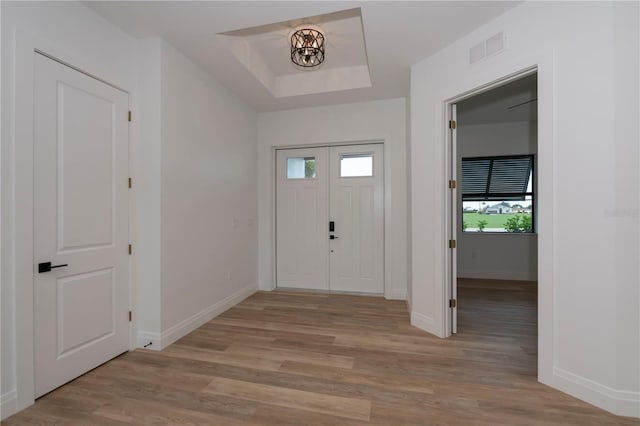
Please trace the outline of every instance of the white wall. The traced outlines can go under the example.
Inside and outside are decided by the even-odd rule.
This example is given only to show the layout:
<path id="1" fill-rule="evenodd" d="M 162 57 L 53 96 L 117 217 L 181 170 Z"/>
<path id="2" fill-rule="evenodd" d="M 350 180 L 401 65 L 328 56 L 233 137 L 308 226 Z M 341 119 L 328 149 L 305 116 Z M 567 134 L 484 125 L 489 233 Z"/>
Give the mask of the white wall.
<path id="1" fill-rule="evenodd" d="M 256 165 L 257 115 L 251 108 L 169 44 L 158 38 L 139 40 L 137 47 L 137 61 L 139 72 L 140 111 L 133 114 L 140 123 L 140 143 L 132 151 L 132 157 L 139 157 L 138 168 L 133 171 L 134 210 L 132 216 L 134 251 L 133 277 L 138 289 L 138 345 L 160 350 L 257 290 L 257 220 Z"/>
<path id="2" fill-rule="evenodd" d="M 137 82 L 134 64 L 134 40 L 77 2 L 1 2 L 2 24 L 2 285 L 1 418 L 5 417 L 33 403 L 33 297 L 32 178 L 33 174 L 31 150 L 32 145 L 33 89 L 33 49 L 37 48 L 133 93 Z M 135 143 L 138 128 L 134 125 L 131 129 L 131 141 Z M 132 93 L 130 101 L 135 108 L 137 97 Z"/>
<path id="3" fill-rule="evenodd" d="M 8 31 L 7 13 L 3 4 L 1 10 L 2 26 L 1 46 L 2 51 L 1 90 L 2 94 L 1 101 L 2 122 L 1 129 L 2 145 L 0 153 L 1 189 L 1 199 L 2 203 L 0 237 L 2 242 L 0 249 L 1 253 L 0 276 L 1 281 L 0 296 L 0 326 L 1 330 L 0 351 L 0 419 L 4 419 L 8 413 L 15 411 L 16 400 L 15 395 L 15 315 L 14 311 L 15 301 L 14 297 L 15 289 L 13 270 L 14 256 L 13 244 L 15 237 L 12 231 L 13 213 L 10 209 L 13 203 L 13 145 L 11 127 L 8 123 L 11 119 L 10 112 L 12 108 L 13 100 L 9 90 L 13 76 L 8 61 L 7 55 L 11 52 L 13 39 Z"/>
<path id="4" fill-rule="evenodd" d="M 406 251 L 407 257 L 406 261 L 407 275 L 407 305 L 410 313 L 412 309 L 412 258 L 411 254 L 412 244 L 412 226 L 411 207 L 412 203 L 411 196 L 412 192 L 411 173 L 410 167 L 411 161 L 411 99 L 408 97 L 405 104 L 406 112 L 406 118 L 405 122 L 406 128 L 406 138 L 407 142 L 406 147 L 405 178 L 407 183 L 406 194 L 407 199 L 406 210 L 406 218 L 405 216 L 407 233 L 406 246 Z"/>
<path id="5" fill-rule="evenodd" d="M 522 4 L 412 68 L 411 94 L 412 128 L 413 323 L 439 335 L 446 335 L 446 232 L 445 101 L 480 86 L 533 65 L 538 65 L 539 260 L 539 380 L 618 414 L 640 416 L 640 328 L 638 284 L 640 280 L 638 239 L 639 233 L 638 73 L 638 3 L 528 3 Z M 467 62 L 469 47 L 503 30 L 508 40 L 508 50 L 470 66 Z M 595 199 L 590 209 L 583 209 L 584 203 Z"/>
<path id="6" fill-rule="evenodd" d="M 170 45 L 162 42 L 161 61 L 162 127 L 162 211 L 161 215 L 162 275 L 162 346 L 200 324 L 257 290 L 257 151 L 257 115 L 251 108 Z"/>
<path id="7" fill-rule="evenodd" d="M 137 40 L 124 33 L 79 2 L 2 2 L 2 220 L 2 287 L 1 385 L 2 419 L 33 403 L 33 205 L 32 182 L 33 52 L 36 48 L 129 91 L 133 120 L 130 126 L 130 169 L 132 177 L 130 231 L 134 249 L 131 259 L 133 321 L 131 330 L 132 348 L 139 343 L 154 342 L 153 348 L 158 350 L 257 290 L 256 169 L 257 116 L 252 110 L 174 49 L 159 39 Z"/>
<path id="8" fill-rule="evenodd" d="M 162 100 L 161 95 L 161 58 L 162 40 L 155 38 L 138 41 L 136 48 L 136 64 L 138 68 L 138 89 L 139 107 L 134 110 L 133 122 L 139 127 L 139 143 L 132 145 L 130 150 L 131 158 L 133 183 L 131 191 L 131 239 L 133 244 L 132 280 L 136 285 L 134 289 L 138 301 L 134 316 L 137 322 L 138 336 L 137 343 L 145 342 L 150 332 L 154 337 L 161 333 L 161 159 L 162 152 L 161 145 Z"/>
<path id="9" fill-rule="evenodd" d="M 385 141 L 385 296 L 391 298 L 406 299 L 407 261 L 406 190 L 407 186 L 406 161 L 406 131 L 405 98 L 371 102 L 310 108 L 259 114 L 258 136 L 259 222 L 259 285 L 262 290 L 273 289 L 274 265 L 274 207 L 273 203 L 275 154 L 274 147 L 332 144 L 365 141 Z"/>
<path id="10" fill-rule="evenodd" d="M 537 277 L 537 237 L 533 234 L 505 233 L 486 233 L 458 232 L 457 265 L 458 277 L 536 281 Z M 463 104 L 458 104 L 457 153 L 459 166 L 461 157 L 479 157 L 483 156 L 537 154 L 537 122 L 513 122 L 465 125 L 462 118 Z M 457 191 L 459 211 L 461 211 L 461 191 Z M 462 216 L 458 213 L 458 229 L 461 229 Z M 458 168 L 458 182 L 462 181 L 460 166 Z"/>

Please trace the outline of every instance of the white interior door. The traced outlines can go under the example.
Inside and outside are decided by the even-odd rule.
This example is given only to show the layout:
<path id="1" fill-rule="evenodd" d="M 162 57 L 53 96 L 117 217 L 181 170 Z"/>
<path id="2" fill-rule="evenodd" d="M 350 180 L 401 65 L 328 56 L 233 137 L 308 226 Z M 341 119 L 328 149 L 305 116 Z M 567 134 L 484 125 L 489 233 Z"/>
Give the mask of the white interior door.
<path id="1" fill-rule="evenodd" d="M 383 144 L 277 150 L 276 229 L 276 278 L 278 287 L 372 293 L 384 293 L 383 213 L 384 209 L 383 190 Z"/>
<path id="2" fill-rule="evenodd" d="M 383 213 L 384 209 L 383 184 L 383 144 L 372 144 L 370 145 L 338 146 L 330 148 L 330 221 L 334 223 L 334 231 L 330 240 L 330 290 L 375 293 L 383 293 L 384 289 Z"/>
<path id="3" fill-rule="evenodd" d="M 41 396 L 128 349 L 129 282 L 128 277 L 128 94 L 36 53 L 35 87 L 34 146 L 34 240 L 35 367 L 36 396 Z"/>
<path id="4" fill-rule="evenodd" d="M 277 187 L 276 191 L 277 205 L 277 236 L 276 240 L 277 250 L 277 287 L 313 289 L 328 289 L 328 209 L 328 160 L 326 148 L 311 148 L 309 149 L 293 149 L 277 151 Z"/>

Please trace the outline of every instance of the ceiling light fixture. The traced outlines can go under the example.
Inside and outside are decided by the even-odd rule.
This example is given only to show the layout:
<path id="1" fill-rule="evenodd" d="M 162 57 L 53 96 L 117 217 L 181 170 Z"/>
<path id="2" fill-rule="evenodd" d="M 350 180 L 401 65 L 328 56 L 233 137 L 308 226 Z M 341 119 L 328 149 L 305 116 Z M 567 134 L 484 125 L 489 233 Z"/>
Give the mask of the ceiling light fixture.
<path id="1" fill-rule="evenodd" d="M 294 64 L 301 67 L 306 68 L 316 67 L 323 63 L 325 57 L 324 36 L 320 31 L 308 28 L 295 30 L 291 37 L 291 59 Z"/>

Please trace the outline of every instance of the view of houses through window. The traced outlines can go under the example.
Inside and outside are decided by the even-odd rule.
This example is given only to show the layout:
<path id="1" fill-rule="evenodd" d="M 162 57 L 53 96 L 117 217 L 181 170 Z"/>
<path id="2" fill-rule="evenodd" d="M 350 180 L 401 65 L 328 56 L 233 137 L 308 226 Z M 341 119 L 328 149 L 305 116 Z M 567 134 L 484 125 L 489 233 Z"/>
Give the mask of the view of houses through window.
<path id="1" fill-rule="evenodd" d="M 464 232 L 524 232 L 529 233 L 533 232 L 533 208 L 532 197 L 528 196 L 523 201 L 469 201 L 463 202 L 463 222 L 462 226 Z"/>

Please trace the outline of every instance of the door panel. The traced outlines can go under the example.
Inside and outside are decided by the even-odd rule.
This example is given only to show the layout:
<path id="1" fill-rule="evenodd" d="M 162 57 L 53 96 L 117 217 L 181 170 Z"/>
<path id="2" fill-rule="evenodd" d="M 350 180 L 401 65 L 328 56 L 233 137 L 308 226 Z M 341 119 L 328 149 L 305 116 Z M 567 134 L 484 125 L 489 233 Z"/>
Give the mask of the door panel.
<path id="1" fill-rule="evenodd" d="M 35 85 L 34 172 L 35 289 L 34 294 L 35 316 L 35 374 L 36 396 L 40 396 L 127 350 L 129 338 L 128 323 L 129 297 L 128 246 L 128 94 L 36 53 Z M 37 266 L 41 261 L 64 266 L 40 273 Z"/>
<path id="2" fill-rule="evenodd" d="M 328 172 L 326 148 L 313 148 L 311 149 L 294 149 L 277 151 L 277 185 L 276 194 L 277 236 L 276 240 L 277 250 L 277 287 L 316 289 L 328 289 L 328 238 L 327 234 L 328 212 L 326 207 L 328 203 Z M 314 172 L 310 172 L 308 164 L 312 160 L 314 164 Z"/>
<path id="3" fill-rule="evenodd" d="M 334 239 L 330 240 L 330 289 L 340 291 L 378 293 L 384 292 L 383 209 L 383 144 L 372 144 L 370 145 L 340 146 L 330 148 L 330 220 L 335 222 Z"/>
<path id="4" fill-rule="evenodd" d="M 112 335 L 115 331 L 115 315 L 113 311 L 115 291 L 115 279 L 113 268 L 57 279 L 57 311 L 62 314 L 58 319 L 57 329 L 58 341 L 58 352 L 60 357 L 66 356 L 70 352 L 94 342 L 99 339 Z M 99 303 L 86 302 L 96 299 Z"/>
<path id="5" fill-rule="evenodd" d="M 58 150 L 57 154 L 58 186 L 58 249 L 63 250 L 112 244 L 114 227 L 112 214 L 114 204 L 112 183 L 114 178 L 113 161 L 116 139 L 114 138 L 112 124 L 115 115 L 114 104 L 108 100 L 60 82 L 58 86 Z"/>

